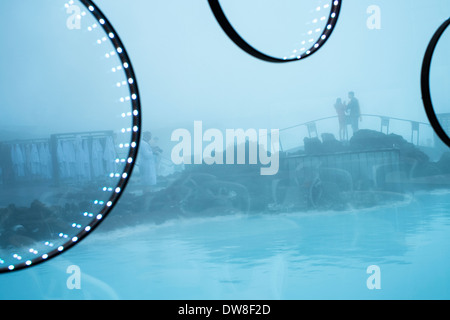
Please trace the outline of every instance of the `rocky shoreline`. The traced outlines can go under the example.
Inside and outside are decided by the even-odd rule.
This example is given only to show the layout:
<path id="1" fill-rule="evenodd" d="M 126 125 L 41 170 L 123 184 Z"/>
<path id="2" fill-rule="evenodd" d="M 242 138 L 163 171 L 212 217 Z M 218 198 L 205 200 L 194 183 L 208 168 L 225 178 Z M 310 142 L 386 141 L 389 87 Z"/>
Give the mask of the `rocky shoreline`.
<path id="1" fill-rule="evenodd" d="M 275 214 L 281 212 L 357 209 L 404 201 L 408 194 L 417 190 L 432 190 L 438 188 L 450 188 L 450 152 L 444 152 L 439 160 L 434 162 L 420 149 L 395 134 L 386 135 L 377 131 L 361 130 L 347 143 L 338 142 L 332 135 L 323 135 L 321 140 L 317 138 L 304 140 L 305 150 L 292 154 L 281 154 L 280 159 L 280 172 L 275 176 L 261 176 L 259 165 L 221 166 L 200 165 L 187 167 L 185 171 L 166 178 L 159 190 L 146 193 L 134 192 L 134 185 L 130 186 L 112 212 L 98 228 L 105 231 L 123 227 L 153 222 L 159 224 L 171 219 L 205 216 L 214 216 L 240 213 L 244 214 L 261 213 Z M 37 242 L 59 237 L 63 234 L 76 234 L 77 228 L 74 224 L 88 223 L 89 218 L 82 215 L 89 206 L 88 199 L 92 197 L 87 190 L 79 190 L 70 199 L 85 199 L 81 202 L 69 201 L 62 205 L 48 206 L 36 199 L 29 207 L 18 207 L 12 204 L 0 209 L 0 247 L 28 245 Z M 309 177 L 301 176 L 285 162 L 290 159 L 337 155 L 350 152 L 362 153 L 373 150 L 395 150 L 399 155 L 398 167 L 395 173 L 384 171 L 390 183 L 386 183 L 381 187 L 370 181 L 359 181 L 346 170 L 320 165 L 308 169 Z"/>

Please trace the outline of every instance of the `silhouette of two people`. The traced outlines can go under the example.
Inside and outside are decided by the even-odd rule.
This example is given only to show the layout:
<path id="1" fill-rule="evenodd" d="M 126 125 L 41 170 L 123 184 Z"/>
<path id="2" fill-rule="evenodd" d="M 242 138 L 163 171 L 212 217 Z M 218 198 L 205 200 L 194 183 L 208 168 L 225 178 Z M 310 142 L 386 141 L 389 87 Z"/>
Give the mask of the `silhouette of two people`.
<path id="1" fill-rule="evenodd" d="M 336 99 L 335 108 L 338 117 L 339 125 L 339 136 L 340 140 L 348 140 L 348 132 L 347 127 L 350 123 L 352 129 L 352 133 L 355 134 L 359 129 L 359 121 L 362 121 L 360 106 L 359 101 L 355 96 L 354 92 L 349 92 L 348 96 L 349 100 L 348 103 L 343 102 L 341 98 Z"/>

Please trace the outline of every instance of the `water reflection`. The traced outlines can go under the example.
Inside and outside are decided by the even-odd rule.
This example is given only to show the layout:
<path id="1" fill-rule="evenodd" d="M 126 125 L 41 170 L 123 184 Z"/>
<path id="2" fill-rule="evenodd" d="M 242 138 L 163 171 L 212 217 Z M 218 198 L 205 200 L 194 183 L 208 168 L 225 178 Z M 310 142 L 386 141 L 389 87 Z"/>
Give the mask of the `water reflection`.
<path id="1" fill-rule="evenodd" d="M 320 261 L 324 259 L 329 263 L 342 266 L 350 259 L 357 261 L 364 261 L 372 259 L 383 262 L 399 262 L 408 251 L 408 238 L 427 231 L 427 227 L 433 228 L 436 221 L 449 222 L 447 214 L 442 209 L 450 201 L 447 195 L 433 195 L 428 194 L 415 196 L 405 203 L 357 211 L 243 215 L 235 215 L 212 218 L 196 218 L 171 220 L 162 225 L 146 224 L 136 227 L 125 228 L 121 231 L 105 231 L 98 237 L 106 239 L 110 237 L 130 241 L 135 244 L 136 251 L 142 254 L 149 253 L 145 248 L 158 248 L 162 250 L 186 252 L 183 256 L 187 259 L 196 259 L 197 253 L 202 254 L 201 261 L 211 263 L 257 264 L 270 257 L 280 254 L 289 255 L 295 261 L 303 262 L 311 259 Z M 147 260 L 137 255 L 124 261 Z M 434 199 L 439 199 L 441 204 L 436 204 Z M 154 261 L 149 254 L 148 261 Z M 115 211 L 112 216 L 121 214 Z"/>
<path id="2" fill-rule="evenodd" d="M 382 266 L 384 288 L 396 288 L 379 292 L 382 297 L 403 297 L 411 295 L 411 275 L 415 279 L 413 284 L 428 289 L 413 296 L 442 296 L 445 279 L 430 286 L 430 278 L 420 278 L 423 274 L 439 267 L 430 265 L 430 261 L 436 261 L 444 265 L 450 259 L 445 253 L 449 243 L 448 228 L 450 218 L 444 209 L 450 204 L 449 192 L 418 194 L 407 204 L 357 211 L 295 213 L 271 215 L 230 215 L 221 217 L 178 219 L 157 225 L 152 223 L 109 231 L 101 229 L 60 259 L 28 271 L 19 277 L 7 276 L 0 279 L 5 284 L 15 285 L 24 280 L 24 285 L 38 291 L 33 297 L 45 297 L 41 292 L 50 287 L 57 288 L 53 296 L 80 299 L 89 296 L 111 299 L 115 297 L 129 299 L 177 299 L 214 297 L 219 298 L 243 298 L 268 299 L 309 297 L 352 298 L 370 298 L 365 287 L 366 274 L 365 270 L 369 265 L 376 264 Z M 67 276 L 64 269 L 71 265 L 78 265 L 87 276 L 82 292 L 68 291 L 64 286 Z M 117 276 L 118 270 L 133 270 L 133 272 L 122 272 Z"/>

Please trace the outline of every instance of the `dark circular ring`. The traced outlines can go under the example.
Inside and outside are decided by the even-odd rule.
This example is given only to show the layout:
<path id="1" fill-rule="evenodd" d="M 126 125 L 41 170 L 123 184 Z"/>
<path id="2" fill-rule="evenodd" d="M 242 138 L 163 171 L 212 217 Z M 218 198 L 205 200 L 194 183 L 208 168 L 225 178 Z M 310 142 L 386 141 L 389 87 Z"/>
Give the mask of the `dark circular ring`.
<path id="1" fill-rule="evenodd" d="M 139 92 L 136 77 L 130 59 L 120 38 L 115 30 L 109 21 L 99 8 L 90 0 L 79 0 L 95 18 L 106 33 L 111 42 L 116 50 L 121 61 L 127 78 L 134 81 L 128 81 L 132 106 L 132 129 L 130 149 L 126 160 L 126 164 L 120 179 L 115 189 L 116 190 L 105 204 L 94 220 L 75 236 L 65 243 L 57 248 L 34 259 L 28 260 L 22 263 L 0 268 L 0 273 L 16 271 L 38 265 L 55 257 L 66 251 L 74 246 L 89 235 L 93 230 L 97 228 L 100 224 L 108 215 L 117 203 L 128 183 L 134 168 L 137 156 L 141 138 L 141 125 L 142 121 L 141 114 L 141 106 Z"/>
<path id="2" fill-rule="evenodd" d="M 426 113 L 430 123 L 432 127 L 437 135 L 446 145 L 450 147 L 450 139 L 441 125 L 438 119 L 433 106 L 430 90 L 430 72 L 433 55 L 439 41 L 441 37 L 447 28 L 450 24 L 450 18 L 444 22 L 435 33 L 432 38 L 427 48 L 424 58 L 422 66 L 421 75 L 421 86 L 422 98 Z"/>
<path id="3" fill-rule="evenodd" d="M 332 8 L 325 28 L 321 35 L 311 48 L 304 53 L 294 58 L 279 58 L 268 55 L 256 49 L 243 39 L 233 27 L 227 18 L 218 0 L 207 0 L 216 19 L 223 30 L 233 42 L 243 50 L 252 56 L 261 60 L 274 63 L 283 63 L 297 61 L 309 57 L 319 50 L 326 42 L 329 38 L 334 30 L 341 10 L 342 0 L 332 0 L 331 3 Z"/>

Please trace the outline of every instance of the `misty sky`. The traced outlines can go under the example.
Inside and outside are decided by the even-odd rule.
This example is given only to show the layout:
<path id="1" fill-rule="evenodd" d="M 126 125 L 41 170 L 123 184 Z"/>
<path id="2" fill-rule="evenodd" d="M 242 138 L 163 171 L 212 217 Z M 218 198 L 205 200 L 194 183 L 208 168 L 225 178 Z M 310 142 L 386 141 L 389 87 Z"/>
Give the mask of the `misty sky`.
<path id="1" fill-rule="evenodd" d="M 120 64 L 118 57 L 106 58 L 105 54 L 114 49 L 108 40 L 100 45 L 95 41 L 107 35 L 98 28 L 90 33 L 85 29 L 96 21 L 89 15 L 83 17 L 84 27 L 80 30 L 69 30 L 66 25 L 66 21 L 69 16 L 64 7 L 64 1 L 44 0 L 38 2 L 31 0 L 20 0 L 15 6 L 5 2 L 0 5 L 2 12 L 14 12 L 14 14 L 4 14 L 0 20 L 0 36 L 3 40 L 2 45 L 2 57 L 0 64 L 1 101 L 2 111 L 0 134 L 3 140 L 37 138 L 44 138 L 53 133 L 64 133 L 105 130 L 117 130 L 130 126 L 128 121 L 120 116 L 125 111 L 130 111 L 130 107 L 120 103 L 120 97 L 128 94 L 128 86 L 117 88 L 117 82 L 127 80 L 123 73 L 113 73 L 111 68 Z"/>
<path id="2" fill-rule="evenodd" d="M 425 2 L 401 0 L 348 0 L 344 2 L 338 25 L 331 38 L 317 54 L 303 61 L 282 65 L 260 61 L 246 54 L 229 40 L 215 20 L 206 0 L 176 0 L 160 1 L 138 0 L 97 0 L 98 4 L 111 21 L 123 40 L 133 63 L 138 78 L 144 113 L 144 128 L 159 136 L 163 143 L 169 140 L 171 132 L 178 128 L 192 129 L 194 120 L 201 120 L 206 128 L 282 128 L 335 114 L 333 104 L 338 96 L 346 100 L 348 91 L 353 90 L 360 100 L 363 113 L 379 114 L 427 122 L 421 101 L 420 86 L 420 70 L 424 52 L 433 33 L 450 14 L 450 2 L 446 0 L 433 0 Z M 72 118 L 74 129 L 78 126 L 92 128 L 116 127 L 114 120 L 118 113 L 110 113 L 111 100 L 117 102 L 114 84 L 116 80 L 108 71 L 109 67 L 100 63 L 102 52 L 96 50 L 94 41 L 86 31 L 90 18 L 82 18 L 82 31 L 67 30 L 65 23 L 68 16 L 61 7 L 57 8 L 48 0 L 40 8 L 13 10 L 10 3 L 1 3 L 2 12 L 17 12 L 2 16 L 2 37 L 10 37 L 9 45 L 21 49 L 3 59 L 1 78 L 3 101 L 1 106 L 15 104 L 13 97 L 19 95 L 27 97 L 40 95 L 48 78 L 54 80 L 52 87 L 62 101 L 69 100 L 62 109 L 60 125 Z M 294 49 L 298 41 L 297 35 L 305 32 L 305 19 L 315 16 L 305 9 L 328 1 L 285 1 L 254 0 L 243 1 L 222 0 L 225 11 L 238 30 L 253 44 L 268 53 L 276 54 Z M 448 83 L 443 70 L 450 45 L 447 36 L 437 53 L 433 70 L 433 83 L 442 78 L 440 87 L 433 86 L 435 104 L 441 106 L 448 100 L 444 82 Z M 18 108 L 5 113 L 10 117 L 3 117 L 3 126 L 28 123 L 30 118 L 21 118 L 24 114 L 36 117 L 44 112 L 46 119 L 55 114 L 56 105 L 46 103 L 46 98 L 37 111 L 32 103 L 28 103 L 27 113 Z M 381 30 L 369 30 L 366 25 L 369 15 L 366 11 L 370 5 L 378 5 L 381 10 Z M 28 76 L 30 69 L 21 70 L 21 77 L 17 77 L 17 55 L 36 69 Z M 41 80 L 38 75 L 46 62 L 53 67 Z M 45 34 L 46 44 L 33 41 L 33 35 Z M 6 28 L 19 22 L 23 23 L 22 27 Z M 68 80 L 67 73 L 76 75 L 76 79 Z M 8 82 L 8 78 L 18 82 L 14 87 Z M 69 49 L 71 53 L 69 62 L 66 55 Z M 14 42 L 15 31 L 19 35 Z M 11 58 L 16 64 L 10 64 Z"/>
<path id="3" fill-rule="evenodd" d="M 139 77 L 145 112 L 145 126 L 157 132 L 171 126 L 191 128 L 193 120 L 203 120 L 205 126 L 221 128 L 231 127 L 280 128 L 334 114 L 333 103 L 338 96 L 346 99 L 348 90 L 354 90 L 359 98 L 363 113 L 381 114 L 427 122 L 421 101 L 420 86 L 420 70 L 424 52 L 432 35 L 441 23 L 450 15 L 450 2 L 443 0 L 421 2 L 402 0 L 367 1 L 363 0 L 348 0 L 344 2 L 339 23 L 329 42 L 316 55 L 301 62 L 283 65 L 272 64 L 257 60 L 243 52 L 228 39 L 216 22 L 206 1 L 137 1 L 105 0 L 99 2 L 119 30 L 133 59 Z M 381 30 L 369 30 L 366 26 L 368 6 L 377 4 L 381 10 Z M 230 20 L 237 21 L 250 34 L 250 30 L 268 29 L 261 20 L 247 20 L 247 27 L 244 20 L 229 13 Z M 245 3 L 254 4 L 258 1 L 224 1 L 223 8 L 242 7 L 243 11 L 252 12 Z M 269 16 L 273 11 L 269 1 L 260 1 L 259 13 Z M 284 13 L 277 9 L 277 18 L 270 22 L 290 20 L 293 12 Z M 293 43 L 292 32 L 287 32 L 286 42 Z M 286 2 L 286 8 L 291 1 L 276 1 L 282 6 Z M 439 100 L 448 101 L 445 96 Z M 269 43 L 264 48 L 271 48 Z"/>

